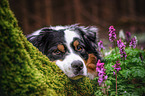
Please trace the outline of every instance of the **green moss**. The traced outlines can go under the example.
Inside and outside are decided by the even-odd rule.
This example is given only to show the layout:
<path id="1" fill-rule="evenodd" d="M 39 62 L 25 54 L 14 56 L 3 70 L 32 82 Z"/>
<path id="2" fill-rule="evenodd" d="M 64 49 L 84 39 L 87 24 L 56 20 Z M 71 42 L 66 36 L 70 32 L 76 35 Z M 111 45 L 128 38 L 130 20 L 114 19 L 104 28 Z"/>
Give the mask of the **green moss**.
<path id="1" fill-rule="evenodd" d="M 82 95 L 89 96 L 93 94 L 94 90 L 92 82 L 88 78 L 84 78 L 81 80 L 72 82 L 55 64 L 49 61 L 49 59 L 40 52 L 32 44 L 28 42 L 26 38 L 23 34 L 21 30 L 18 26 L 18 23 L 9 7 L 8 2 L 7 0 L 1 0 L 0 5 L 0 95 L 3 96 L 27 96 L 25 95 L 33 96 L 40 95 L 55 96 L 74 95 L 72 96 L 78 95 L 76 96 Z"/>

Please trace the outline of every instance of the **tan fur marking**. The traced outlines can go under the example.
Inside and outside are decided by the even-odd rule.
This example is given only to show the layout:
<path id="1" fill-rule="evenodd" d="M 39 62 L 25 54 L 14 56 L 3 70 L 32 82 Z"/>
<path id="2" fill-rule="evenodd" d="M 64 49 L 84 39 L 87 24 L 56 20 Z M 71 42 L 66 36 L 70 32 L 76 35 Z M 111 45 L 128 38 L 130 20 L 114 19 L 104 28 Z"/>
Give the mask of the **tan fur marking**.
<path id="1" fill-rule="evenodd" d="M 65 52 L 65 50 L 64 45 L 60 44 L 57 46 L 58 50 L 60 50 L 61 52 Z"/>
<path id="2" fill-rule="evenodd" d="M 78 50 L 77 47 L 79 44 L 79 43 L 76 39 L 76 42 L 75 40 L 73 44 L 75 48 L 75 50 Z"/>
<path id="3" fill-rule="evenodd" d="M 87 56 L 89 56 L 87 61 L 86 64 L 86 65 L 88 72 L 89 73 L 95 76 L 96 78 L 97 74 L 96 69 L 97 58 L 94 54 L 90 54 Z"/>

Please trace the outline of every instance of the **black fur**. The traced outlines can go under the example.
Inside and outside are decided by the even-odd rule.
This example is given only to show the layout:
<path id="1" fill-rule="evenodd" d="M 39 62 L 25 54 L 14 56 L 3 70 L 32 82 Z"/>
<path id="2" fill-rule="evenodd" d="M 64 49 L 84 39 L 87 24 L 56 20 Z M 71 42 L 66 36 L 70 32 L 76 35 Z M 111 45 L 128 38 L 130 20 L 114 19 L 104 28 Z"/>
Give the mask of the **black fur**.
<path id="1" fill-rule="evenodd" d="M 74 26 L 67 26 L 69 27 L 63 30 L 55 30 L 48 27 L 46 28 L 42 28 L 39 35 L 31 35 L 27 36 L 27 39 L 35 46 L 44 54 L 52 61 L 54 61 L 58 59 L 64 59 L 65 57 L 69 52 L 67 49 L 68 48 L 65 48 L 66 52 L 65 54 L 61 54 L 60 56 L 53 56 L 52 54 L 54 49 L 57 49 L 57 44 L 64 44 L 66 42 L 64 38 L 64 30 L 68 29 L 71 30 L 75 31 L 80 35 L 81 39 L 81 40 L 78 41 L 83 44 L 82 46 L 84 47 L 85 51 L 80 53 L 78 51 L 77 54 L 80 54 L 82 58 L 83 57 L 86 61 L 88 58 L 88 54 L 89 54 L 93 53 L 98 59 L 102 59 L 101 58 L 97 50 L 97 32 L 96 32 L 92 30 L 91 31 L 91 27 L 85 28 L 85 32 L 83 28 L 85 27 L 80 27 L 76 25 Z M 75 37 L 74 39 L 76 39 Z"/>

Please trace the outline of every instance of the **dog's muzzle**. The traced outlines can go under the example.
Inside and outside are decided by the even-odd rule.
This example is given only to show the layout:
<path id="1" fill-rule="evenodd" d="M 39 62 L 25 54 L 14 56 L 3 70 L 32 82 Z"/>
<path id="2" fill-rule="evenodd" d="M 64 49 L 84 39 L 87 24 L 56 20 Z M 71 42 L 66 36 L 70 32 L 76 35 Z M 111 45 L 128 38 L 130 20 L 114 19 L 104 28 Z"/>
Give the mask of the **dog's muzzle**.
<path id="1" fill-rule="evenodd" d="M 76 60 L 71 63 L 72 70 L 73 68 L 73 73 L 76 75 L 82 75 L 83 73 L 83 69 L 82 71 L 83 67 L 84 69 L 83 62 L 79 60 Z"/>

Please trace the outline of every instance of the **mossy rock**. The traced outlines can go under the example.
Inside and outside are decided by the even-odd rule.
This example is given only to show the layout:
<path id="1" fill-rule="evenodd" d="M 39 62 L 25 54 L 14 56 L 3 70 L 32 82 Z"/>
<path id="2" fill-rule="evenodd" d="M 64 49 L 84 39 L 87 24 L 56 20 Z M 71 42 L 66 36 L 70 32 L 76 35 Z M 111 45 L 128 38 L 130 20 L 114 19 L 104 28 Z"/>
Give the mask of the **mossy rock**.
<path id="1" fill-rule="evenodd" d="M 85 77 L 80 80 L 75 81 L 71 81 L 58 67 L 55 63 L 50 62 L 48 58 L 40 52 L 26 39 L 18 25 L 18 23 L 9 7 L 8 1 L 6 0 L 1 0 L 0 3 L 0 96 L 29 96 L 34 95 L 34 96 L 38 95 L 39 96 L 43 95 L 48 96 L 64 96 L 68 95 L 75 96 L 92 96 L 94 93 L 96 89 L 95 84 L 92 84 L 92 80 L 91 82 L 87 77 Z"/>

